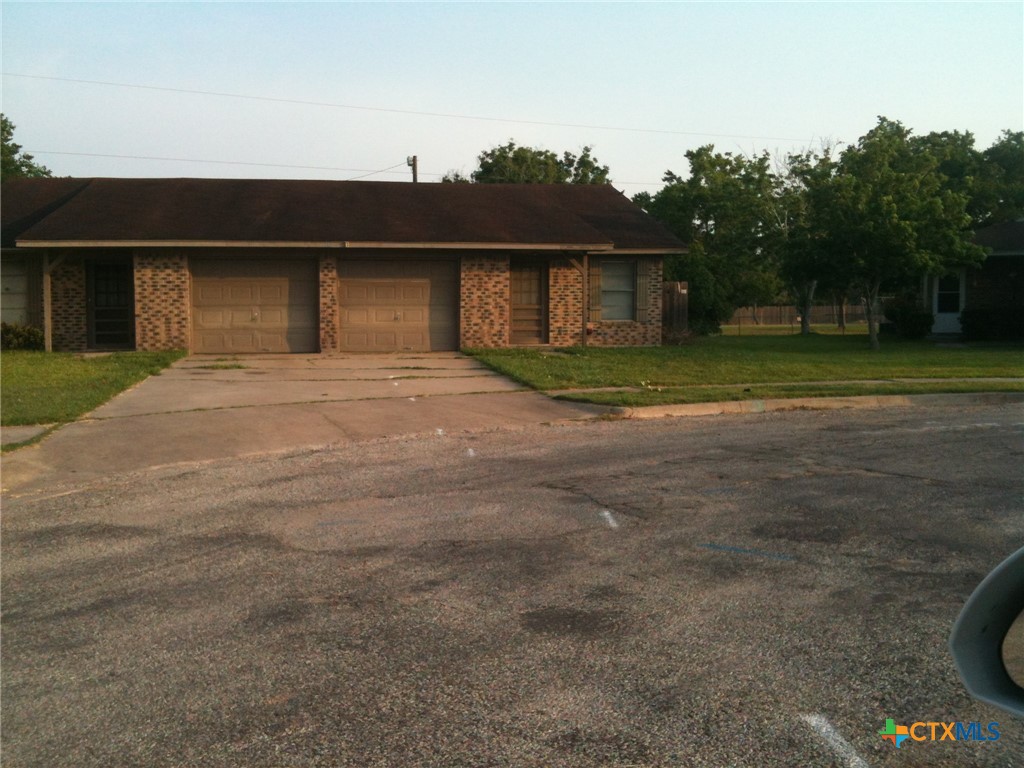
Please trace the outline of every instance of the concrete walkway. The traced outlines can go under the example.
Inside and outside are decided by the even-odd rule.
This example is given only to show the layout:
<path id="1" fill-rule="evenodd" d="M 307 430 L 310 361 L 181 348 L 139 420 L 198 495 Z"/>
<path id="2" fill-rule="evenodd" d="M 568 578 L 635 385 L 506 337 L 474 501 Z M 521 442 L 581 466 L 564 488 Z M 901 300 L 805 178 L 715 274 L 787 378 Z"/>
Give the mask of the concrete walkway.
<path id="1" fill-rule="evenodd" d="M 167 464 L 201 461 L 414 434 L 443 435 L 461 431 L 496 429 L 593 417 L 611 410 L 605 407 L 556 401 L 529 390 L 457 353 L 376 356 L 276 355 L 232 358 L 193 356 L 127 390 L 79 421 L 63 426 L 38 443 L 3 455 L 2 489 L 21 490 L 72 477 L 79 479 L 99 478 Z"/>

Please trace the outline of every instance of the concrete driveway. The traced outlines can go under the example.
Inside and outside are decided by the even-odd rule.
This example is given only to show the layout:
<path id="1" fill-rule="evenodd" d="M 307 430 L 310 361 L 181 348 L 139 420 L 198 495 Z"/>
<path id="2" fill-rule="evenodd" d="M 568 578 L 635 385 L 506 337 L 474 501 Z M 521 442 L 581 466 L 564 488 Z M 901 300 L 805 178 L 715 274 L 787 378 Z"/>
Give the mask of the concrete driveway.
<path id="1" fill-rule="evenodd" d="M 504 428 L 590 417 L 603 411 L 597 407 L 556 401 L 527 389 L 458 353 L 379 355 L 277 355 L 232 357 L 192 356 L 121 394 L 81 420 L 61 428 L 40 443 L 5 456 L 3 463 L 3 489 L 20 489 L 69 477 L 79 480 L 113 475 L 165 464 L 208 460 L 422 433 L 449 434 L 469 430 Z"/>

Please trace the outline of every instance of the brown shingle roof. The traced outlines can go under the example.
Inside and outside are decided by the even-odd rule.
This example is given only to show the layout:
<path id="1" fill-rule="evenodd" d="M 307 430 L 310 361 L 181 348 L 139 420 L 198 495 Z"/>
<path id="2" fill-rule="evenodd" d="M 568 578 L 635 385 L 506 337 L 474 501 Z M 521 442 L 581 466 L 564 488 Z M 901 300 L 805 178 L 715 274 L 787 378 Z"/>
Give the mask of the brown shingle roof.
<path id="1" fill-rule="evenodd" d="M 57 209 L 89 184 L 90 179 L 52 178 L 18 178 L 3 182 L 0 192 L 0 243 L 4 247 L 14 247 L 16 237 Z"/>
<path id="2" fill-rule="evenodd" d="M 610 186 L 434 184 L 322 181 L 200 179 L 95 179 L 74 181 L 85 186 L 61 206 L 16 235 L 19 244 L 62 242 L 217 242 L 334 243 L 343 242 L 529 244 L 578 247 L 682 250 L 681 241 Z M 30 181 L 41 187 L 72 180 L 28 179 L 3 183 L 3 205 L 39 193 Z"/>
<path id="3" fill-rule="evenodd" d="M 1024 218 L 1015 221 L 1000 223 L 983 228 L 977 231 L 973 242 L 991 249 L 994 255 L 1024 255 Z"/>

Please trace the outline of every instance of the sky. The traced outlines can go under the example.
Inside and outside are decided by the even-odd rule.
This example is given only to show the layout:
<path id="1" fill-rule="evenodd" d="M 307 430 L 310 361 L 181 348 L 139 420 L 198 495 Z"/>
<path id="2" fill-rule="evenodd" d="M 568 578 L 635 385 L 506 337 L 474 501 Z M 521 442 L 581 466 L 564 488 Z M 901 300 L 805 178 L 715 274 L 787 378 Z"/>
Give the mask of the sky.
<path id="1" fill-rule="evenodd" d="M 990 146 L 1003 130 L 1024 130 L 1024 1 L 1000 3 L 732 3 L 2 3 L 2 111 L 16 125 L 15 140 L 58 176 L 275 178 L 413 180 L 405 158 L 417 155 L 421 182 L 437 182 L 446 171 L 472 172 L 478 153 L 508 141 L 561 153 L 589 147 L 626 194 L 660 190 L 665 171 L 688 175 L 685 151 L 710 143 L 722 152 L 783 154 L 829 143 L 854 143 L 884 115 L 920 133 L 947 130 L 971 131 L 979 148 Z"/>

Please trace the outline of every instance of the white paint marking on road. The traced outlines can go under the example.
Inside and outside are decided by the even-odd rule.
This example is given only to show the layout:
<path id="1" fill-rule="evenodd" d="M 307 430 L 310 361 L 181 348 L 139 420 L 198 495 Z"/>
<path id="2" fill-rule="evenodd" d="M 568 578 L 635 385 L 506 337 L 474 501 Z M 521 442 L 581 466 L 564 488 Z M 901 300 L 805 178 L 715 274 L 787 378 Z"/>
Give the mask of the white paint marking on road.
<path id="1" fill-rule="evenodd" d="M 823 715 L 801 715 L 800 718 L 812 728 L 832 750 L 836 755 L 842 759 L 849 768 L 871 768 L 868 764 L 856 751 L 836 730 Z"/>
<path id="2" fill-rule="evenodd" d="M 601 510 L 601 516 L 605 521 L 610 528 L 615 529 L 619 528 L 619 524 L 612 514 L 609 510 Z"/>

